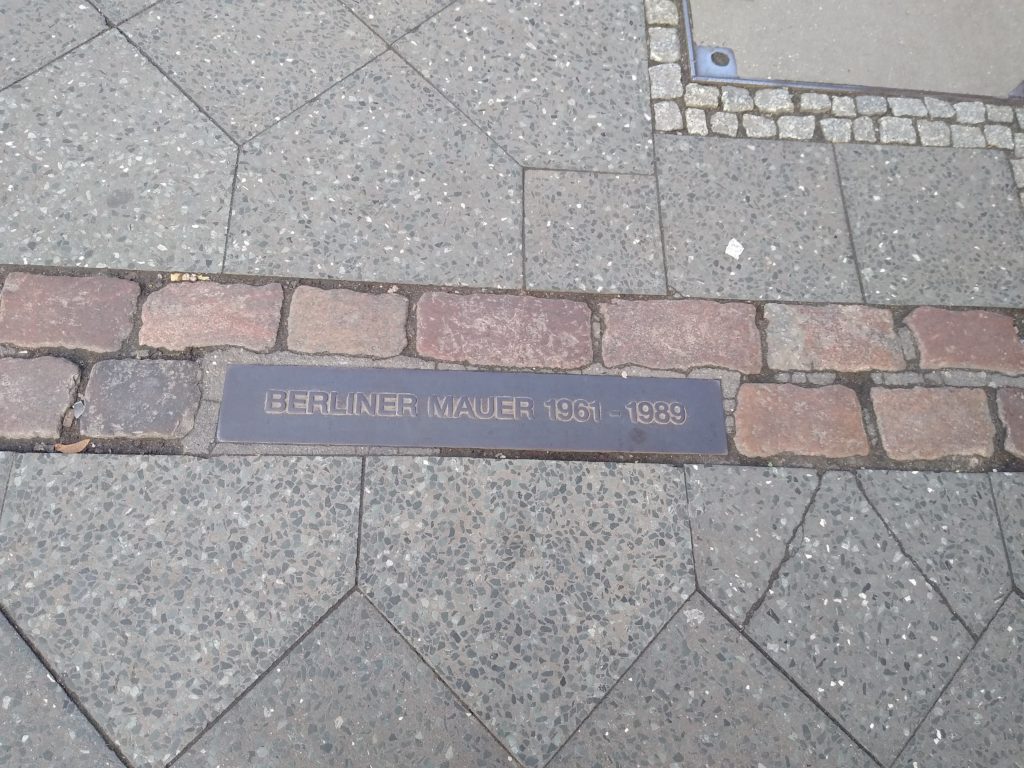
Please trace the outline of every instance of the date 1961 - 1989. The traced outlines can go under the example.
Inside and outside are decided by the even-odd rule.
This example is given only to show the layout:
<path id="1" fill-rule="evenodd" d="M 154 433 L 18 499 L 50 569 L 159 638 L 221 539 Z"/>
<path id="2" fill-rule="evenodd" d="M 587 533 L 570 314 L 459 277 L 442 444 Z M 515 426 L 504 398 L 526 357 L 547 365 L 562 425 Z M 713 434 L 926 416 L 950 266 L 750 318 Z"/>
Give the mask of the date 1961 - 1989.
<path id="1" fill-rule="evenodd" d="M 682 425 L 686 420 L 686 410 L 682 403 L 678 402 L 641 400 L 627 402 L 623 411 L 609 410 L 606 415 L 610 418 L 622 418 L 624 411 L 630 422 L 643 425 Z M 605 414 L 601 402 L 582 399 L 558 398 L 544 401 L 544 405 L 549 419 L 556 422 L 601 423 Z"/>

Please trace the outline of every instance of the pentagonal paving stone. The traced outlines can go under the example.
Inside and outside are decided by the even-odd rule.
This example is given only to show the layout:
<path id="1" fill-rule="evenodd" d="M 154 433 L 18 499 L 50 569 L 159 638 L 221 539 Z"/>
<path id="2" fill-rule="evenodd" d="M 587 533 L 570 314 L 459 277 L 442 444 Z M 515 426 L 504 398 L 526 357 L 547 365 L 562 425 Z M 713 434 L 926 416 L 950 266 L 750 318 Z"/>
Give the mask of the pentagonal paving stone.
<path id="1" fill-rule="evenodd" d="M 0 601 L 135 766 L 163 766 L 344 594 L 354 580 L 360 465 L 355 459 L 287 458 L 200 460 L 181 457 L 91 456 L 66 457 L 29 455 L 20 457 L 11 478 L 0 524 Z"/>
<path id="2" fill-rule="evenodd" d="M 807 690 L 885 765 L 894 759 L 971 646 L 971 638 L 897 544 L 859 490 L 851 473 L 826 473 L 805 522 L 801 538 L 782 567 L 777 581 L 749 623 L 749 632 L 793 678 Z"/>
<path id="3" fill-rule="evenodd" d="M 1024 589 L 1024 474 L 993 474 L 991 477 L 1007 551 L 1014 579 L 1018 588 Z"/>
<path id="4" fill-rule="evenodd" d="M 818 475 L 810 470 L 693 465 L 686 468 L 689 490 L 691 527 L 697 576 L 702 590 L 737 623 L 743 623 L 747 613 L 767 589 L 771 573 L 784 559 L 787 542 L 791 539 L 818 487 Z"/>
<path id="5" fill-rule="evenodd" d="M 80 0 L 35 0 L 31 2 L 6 2 L 0 9 L 0 89 L 5 87 L 45 65 L 60 55 L 106 29 L 103 17 L 89 4 Z"/>
<path id="6" fill-rule="evenodd" d="M 111 30 L 0 94 L 0 178 L 0 262 L 67 266 L 210 271 L 221 267 L 230 185 L 236 151 L 231 141 L 117 32 Z"/>
<path id="7" fill-rule="evenodd" d="M 524 165 L 539 168 L 650 173 L 652 161 L 643 1 L 625 0 L 613 3 L 581 3 L 576 0 L 468 0 L 452 5 L 397 43 L 397 51 Z"/>
<path id="8" fill-rule="evenodd" d="M 389 41 L 393 41 L 421 23 L 450 4 L 453 0 L 341 0 L 349 7 L 368 25 Z"/>
<path id="9" fill-rule="evenodd" d="M 517 165 L 396 56 L 388 53 L 363 68 L 299 113 L 283 121 L 245 147 L 240 164 L 226 271 L 372 280 L 516 287 L 521 284 L 521 172 Z"/>
<path id="10" fill-rule="evenodd" d="M 933 148 L 909 148 L 851 145 L 837 148 L 841 179 L 868 303 L 1021 306 L 1024 302 L 1024 283 L 1019 279 L 1024 266 L 1024 216 L 1005 156 L 999 151 Z"/>
<path id="11" fill-rule="evenodd" d="M 473 768 L 493 768 L 511 763 L 507 754 L 479 722 L 459 705 L 454 696 L 365 598 L 355 592 L 321 624 L 187 752 L 177 764 L 181 768 L 211 768 L 253 764 L 268 768 L 331 768 L 371 766 Z"/>
<path id="12" fill-rule="evenodd" d="M 74 766 L 84 768 L 121 768 L 122 764 L 87 720 L 52 679 L 44 667 L 3 616 L 0 616 L 0 765 L 21 768 L 53 768 L 57 766 Z"/>
<path id="13" fill-rule="evenodd" d="M 1021 766 L 1024 753 L 1024 619 L 1024 600 L 1012 594 L 997 614 L 976 647 L 896 763 L 901 768 L 922 768 L 937 766 L 992 768 Z"/>
<path id="14" fill-rule="evenodd" d="M 525 177 L 526 287 L 530 289 L 625 293 L 665 293 L 665 279 L 655 178 L 651 176 L 542 171 L 527 171 Z"/>
<path id="15" fill-rule="evenodd" d="M 837 766 L 867 768 L 876 764 L 770 664 L 750 642 L 739 634 L 707 601 L 695 595 L 672 620 L 551 763 L 551 768 L 660 768 L 690 766 L 733 768 L 737 766 Z"/>
<path id="16" fill-rule="evenodd" d="M 123 29 L 223 127 L 242 142 L 326 89 L 384 50 L 384 43 L 336 0 L 242 0 L 238 2 L 212 4 L 198 0 L 167 0 L 129 21 Z"/>
<path id="17" fill-rule="evenodd" d="M 411 459 L 369 459 L 366 467 L 360 577 L 368 596 L 496 735 L 528 766 L 543 765 L 687 597 L 694 586 L 689 538 L 683 512 L 685 489 L 682 469 L 667 466 L 553 462 Z"/>
<path id="18" fill-rule="evenodd" d="M 907 553 L 933 582 L 976 635 L 982 631 L 1012 587 L 1010 574 L 988 477 L 980 474 L 861 471 L 859 475 L 868 498 L 893 531 Z"/>
<path id="19" fill-rule="evenodd" d="M 860 302 L 861 296 L 831 147 L 816 144 L 658 135 L 656 140 L 658 172 L 669 286 L 685 296 L 806 301 Z"/>

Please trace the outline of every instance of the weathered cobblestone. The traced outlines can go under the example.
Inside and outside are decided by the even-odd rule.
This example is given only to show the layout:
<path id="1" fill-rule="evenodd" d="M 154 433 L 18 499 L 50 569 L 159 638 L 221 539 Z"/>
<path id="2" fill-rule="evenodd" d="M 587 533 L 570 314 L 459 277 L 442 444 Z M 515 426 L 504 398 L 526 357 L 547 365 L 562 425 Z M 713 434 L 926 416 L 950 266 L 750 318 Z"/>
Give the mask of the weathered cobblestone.
<path id="1" fill-rule="evenodd" d="M 641 301 L 616 300 L 600 306 L 605 328 L 601 355 L 606 366 L 639 365 L 651 369 L 687 370 L 699 367 L 715 367 L 750 373 L 760 372 L 762 365 L 760 335 L 756 327 L 753 305 L 741 303 L 722 303 L 700 300 L 663 300 Z"/>
<path id="2" fill-rule="evenodd" d="M 925 97 L 924 101 L 930 117 L 946 119 L 955 117 L 956 113 L 952 105 L 947 101 L 931 97 Z"/>
<path id="3" fill-rule="evenodd" d="M 712 115 L 710 122 L 710 128 L 712 133 L 733 137 L 737 136 L 739 124 L 739 119 L 736 114 L 721 112 L 717 112 Z"/>
<path id="4" fill-rule="evenodd" d="M 81 419 L 81 433 L 96 438 L 181 438 L 191 430 L 200 400 L 200 365 L 189 361 L 161 361 L 124 359 L 102 361 L 93 366 L 86 389 L 85 399 L 86 409 Z"/>
<path id="5" fill-rule="evenodd" d="M 980 124 L 985 121 L 986 111 L 985 105 L 981 102 L 958 102 L 954 106 L 957 121 L 963 124 Z"/>
<path id="6" fill-rule="evenodd" d="M 858 115 L 869 116 L 877 116 L 886 114 L 888 110 L 888 104 L 886 98 L 881 96 L 862 95 L 855 98 Z"/>
<path id="7" fill-rule="evenodd" d="M 888 102 L 893 115 L 898 117 L 902 116 L 907 117 L 927 117 L 929 113 L 923 99 L 913 98 L 889 97 Z"/>
<path id="8" fill-rule="evenodd" d="M 984 147 L 986 143 L 981 128 L 976 126 L 951 125 L 951 139 L 953 147 L 966 148 L 979 148 Z"/>
<path id="9" fill-rule="evenodd" d="M 744 456 L 764 458 L 785 455 L 810 456 L 837 458 L 866 455 L 870 451 L 860 407 L 853 390 L 837 385 L 810 388 L 787 384 L 743 384 L 740 388 L 737 399 L 735 445 Z"/>
<path id="10" fill-rule="evenodd" d="M 650 60 L 661 63 L 678 62 L 680 57 L 680 44 L 677 31 L 672 28 L 653 27 L 649 31 Z"/>
<path id="11" fill-rule="evenodd" d="M 769 367 L 780 370 L 829 371 L 898 371 L 905 367 L 891 312 L 885 309 L 848 305 L 803 306 L 797 305 L 767 304 L 764 311 L 767 322 L 767 357 Z"/>
<path id="12" fill-rule="evenodd" d="M 1005 447 L 1007 451 L 1019 457 L 1024 459 L 1024 389 L 1001 389 L 997 394 L 998 409 L 1000 418 L 1006 430 Z"/>
<path id="13" fill-rule="evenodd" d="M 987 118 L 989 122 L 1012 124 L 1014 117 L 1014 112 L 1012 107 L 1001 105 L 995 105 L 989 104 L 987 107 Z"/>
<path id="14" fill-rule="evenodd" d="M 706 114 L 704 110 L 693 108 L 686 108 L 685 113 L 686 130 L 690 135 L 706 136 L 709 132 Z"/>
<path id="15" fill-rule="evenodd" d="M 96 352 L 113 352 L 118 350 L 131 332 L 140 288 L 134 281 L 101 276 L 71 277 L 18 273 L 12 273 L 7 278 L 0 296 L 0 342 L 26 348 L 56 348 L 81 349 Z"/>
<path id="16" fill-rule="evenodd" d="M 775 116 L 794 112 L 793 98 L 789 90 L 785 88 L 769 88 L 755 91 L 754 98 L 756 108 L 765 114 Z"/>
<path id="17" fill-rule="evenodd" d="M 920 355 L 920 367 L 924 369 L 942 369 L 946 368 L 991 371 L 1013 375 L 1024 374 L 1024 342 L 1019 338 L 1012 317 L 987 311 L 972 310 L 960 311 L 931 307 L 922 307 L 912 311 L 905 322 L 914 335 Z"/>
<path id="18" fill-rule="evenodd" d="M 917 122 L 917 131 L 922 145 L 927 146 L 937 146 L 935 147 L 948 146 L 951 144 L 951 135 L 949 125 L 941 121 L 921 120 Z"/>
<path id="19" fill-rule="evenodd" d="M 880 141 L 884 144 L 902 144 L 911 145 L 916 143 L 916 133 L 913 122 L 910 118 L 885 116 L 880 119 Z"/>
<path id="20" fill-rule="evenodd" d="M 750 113 L 742 115 L 743 128 L 749 138 L 774 138 L 777 134 L 777 126 L 773 119 Z"/>
<path id="21" fill-rule="evenodd" d="M 53 357 L 40 357 L 31 359 L 13 358 L 0 358 L 0 437 L 11 439 L 27 439 L 32 438 L 55 439 L 60 436 L 62 417 L 71 404 L 79 376 L 79 368 L 69 361 Z"/>
<path id="22" fill-rule="evenodd" d="M 754 109 L 754 103 L 753 98 L 747 89 L 733 86 L 723 86 L 721 90 L 721 97 L 722 107 L 725 111 L 740 113 L 750 111 Z"/>
<path id="23" fill-rule="evenodd" d="M 301 286 L 296 289 L 292 299 L 288 319 L 288 348 L 296 351 L 314 353 L 331 353 L 382 358 L 396 356 L 402 352 L 407 343 L 406 328 L 408 301 L 405 297 L 388 294 L 371 294 L 341 289 L 323 290 L 307 286 Z"/>
<path id="24" fill-rule="evenodd" d="M 852 137 L 852 129 L 853 121 L 849 119 L 839 118 L 827 118 L 820 121 L 823 137 L 828 141 L 834 143 L 846 143 L 851 141 Z"/>
<path id="25" fill-rule="evenodd" d="M 659 101 L 654 104 L 654 117 L 656 130 L 663 131 L 675 131 L 680 130 L 684 127 L 682 114 L 677 103 L 673 101 Z"/>
<path id="26" fill-rule="evenodd" d="M 817 114 L 826 114 L 830 112 L 831 108 L 831 99 L 827 94 L 815 93 L 802 93 L 799 97 L 799 111 L 806 113 Z"/>
<path id="27" fill-rule="evenodd" d="M 989 457 L 994 451 L 995 426 L 992 422 L 985 391 L 981 389 L 917 387 L 906 389 L 872 389 L 871 396 L 884 450 L 892 458 L 898 460 L 933 460 L 969 456 Z"/>
<path id="28" fill-rule="evenodd" d="M 999 125 L 986 125 L 983 130 L 986 142 L 991 147 L 1010 150 L 1014 149 L 1014 143 L 1013 132 L 1009 126 Z"/>
<path id="29" fill-rule="evenodd" d="M 679 23 L 678 12 L 673 0 L 645 0 L 647 23 L 654 25 L 670 25 L 674 26 Z"/>
<path id="30" fill-rule="evenodd" d="M 788 139 L 806 140 L 812 138 L 814 134 L 816 121 L 813 116 L 783 116 L 778 118 L 778 124 L 779 138 Z"/>
<path id="31" fill-rule="evenodd" d="M 859 142 L 873 142 L 877 141 L 877 134 L 874 122 L 870 117 L 858 117 L 853 122 L 853 132 L 855 140 Z"/>
<path id="32" fill-rule="evenodd" d="M 683 95 L 682 72 L 678 63 L 653 65 L 649 68 L 651 95 L 653 99 L 669 99 L 678 98 Z"/>
<path id="33" fill-rule="evenodd" d="M 717 87 L 704 85 L 696 83 L 690 83 L 686 85 L 684 101 L 686 106 L 707 109 L 714 109 L 718 107 L 719 101 L 719 91 Z"/>
<path id="34" fill-rule="evenodd" d="M 857 116 L 856 103 L 853 97 L 845 96 L 832 96 L 832 114 L 837 117 L 847 117 L 851 118 Z"/>

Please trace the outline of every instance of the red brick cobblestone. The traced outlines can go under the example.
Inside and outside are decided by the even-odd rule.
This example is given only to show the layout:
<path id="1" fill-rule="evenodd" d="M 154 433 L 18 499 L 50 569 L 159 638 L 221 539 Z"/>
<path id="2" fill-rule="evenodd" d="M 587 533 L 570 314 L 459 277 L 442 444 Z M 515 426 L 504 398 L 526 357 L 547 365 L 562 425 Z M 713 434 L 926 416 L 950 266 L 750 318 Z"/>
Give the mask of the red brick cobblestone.
<path id="1" fill-rule="evenodd" d="M 913 387 L 905 389 L 874 388 L 871 396 L 884 450 L 889 457 L 898 460 L 932 460 L 968 456 L 987 457 L 993 455 L 995 432 L 985 391 L 980 389 L 933 387 Z"/>
<path id="2" fill-rule="evenodd" d="M 1009 316 L 992 312 L 975 310 L 958 311 L 932 307 L 921 307 L 911 312 L 905 322 L 916 338 L 920 353 L 920 367 L 924 369 L 938 369 L 945 368 L 983 370 L 1015 375 L 1024 373 L 1024 344 L 1018 336 L 1013 320 Z"/>
<path id="3" fill-rule="evenodd" d="M 0 436 L 11 439 L 40 438 L 57 438 L 60 434 L 62 417 L 72 401 L 79 375 L 78 366 L 64 359 L 53 357 L 30 358 L 0 358 Z"/>
<path id="4" fill-rule="evenodd" d="M 849 305 L 812 306 L 769 304 L 764 308 L 767 325 L 767 360 L 770 368 L 781 370 L 852 372 L 865 371 L 902 371 L 906 366 L 894 325 L 891 311 L 872 307 Z"/>
<path id="5" fill-rule="evenodd" d="M 593 362 L 593 347 L 591 339 L 591 312 L 586 304 L 569 300 L 536 298 L 527 296 L 478 294 L 466 295 L 434 292 L 425 294 L 417 303 L 417 351 L 427 358 L 480 365 L 566 369 L 583 367 Z"/>
<path id="6" fill-rule="evenodd" d="M 736 423 L 735 444 L 741 454 L 751 457 L 769 457 L 790 454 L 794 455 L 839 458 L 868 455 L 869 447 L 860 406 L 854 391 L 844 386 L 834 385 L 810 388 L 787 384 L 742 384 L 735 413 Z"/>
<path id="7" fill-rule="evenodd" d="M 1024 389 L 1008 388 L 999 391 L 997 397 L 998 408 L 1001 421 L 1006 429 L 1005 449 L 1017 457 L 1024 458 Z"/>
<path id="8" fill-rule="evenodd" d="M 408 300 L 403 296 L 387 294 L 370 294 L 343 289 L 325 290 L 301 285 L 294 291 L 288 317 L 288 348 L 300 352 L 343 354 L 384 358 L 400 354 L 407 344 L 406 323 L 408 311 Z"/>
<path id="9" fill-rule="evenodd" d="M 615 300 L 600 307 L 605 326 L 602 349 L 605 366 L 637 365 L 654 369 L 686 370 L 704 367 L 715 367 L 755 374 L 762 369 L 761 338 L 756 326 L 754 305 L 744 303 L 720 303 L 702 300 L 661 300 L 643 301 Z"/>

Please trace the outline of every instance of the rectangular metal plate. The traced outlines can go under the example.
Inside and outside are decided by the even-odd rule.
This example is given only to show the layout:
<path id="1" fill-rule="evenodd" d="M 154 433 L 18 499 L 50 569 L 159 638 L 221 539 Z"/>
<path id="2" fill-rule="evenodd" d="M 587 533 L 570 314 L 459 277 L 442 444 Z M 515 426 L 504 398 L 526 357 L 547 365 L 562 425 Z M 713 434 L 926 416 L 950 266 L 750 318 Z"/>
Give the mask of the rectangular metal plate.
<path id="1" fill-rule="evenodd" d="M 569 452 L 724 454 L 727 450 L 721 387 L 717 380 L 522 373 L 251 365 L 230 365 L 227 372 L 218 425 L 218 439 L 222 442 L 386 447 L 539 450 Z"/>

